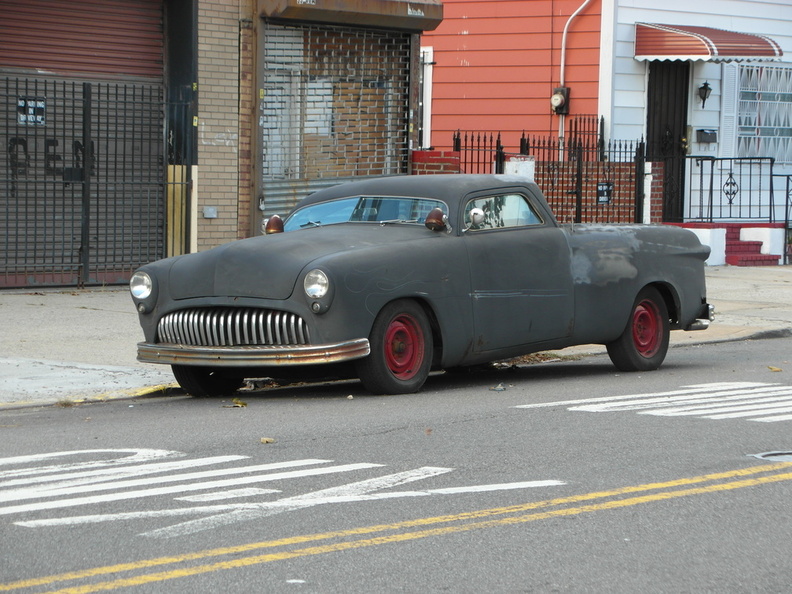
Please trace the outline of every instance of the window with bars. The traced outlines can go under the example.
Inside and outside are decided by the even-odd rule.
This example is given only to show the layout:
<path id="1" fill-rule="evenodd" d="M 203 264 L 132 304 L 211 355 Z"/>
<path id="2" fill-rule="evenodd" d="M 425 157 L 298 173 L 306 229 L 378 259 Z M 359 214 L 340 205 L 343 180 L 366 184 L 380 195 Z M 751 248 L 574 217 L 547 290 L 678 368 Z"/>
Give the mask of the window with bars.
<path id="1" fill-rule="evenodd" d="M 261 78 L 263 82 L 259 105 L 259 124 L 262 180 L 313 179 L 406 173 L 408 158 L 410 55 L 410 34 L 318 25 L 292 26 L 266 22 L 265 26 Z"/>
<path id="2" fill-rule="evenodd" d="M 778 163 L 792 163 L 792 67 L 776 66 L 741 65 L 738 72 L 737 107 L 737 157 L 774 157 Z"/>

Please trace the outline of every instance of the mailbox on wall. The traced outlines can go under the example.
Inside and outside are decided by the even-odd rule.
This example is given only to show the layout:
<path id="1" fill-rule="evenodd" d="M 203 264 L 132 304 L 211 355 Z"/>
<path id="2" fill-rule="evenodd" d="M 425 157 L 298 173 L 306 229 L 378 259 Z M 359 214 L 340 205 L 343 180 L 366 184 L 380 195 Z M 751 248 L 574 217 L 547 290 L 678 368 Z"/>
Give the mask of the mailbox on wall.
<path id="1" fill-rule="evenodd" d="M 698 143 L 717 143 L 717 131 L 710 129 L 696 129 L 697 139 L 696 139 Z"/>

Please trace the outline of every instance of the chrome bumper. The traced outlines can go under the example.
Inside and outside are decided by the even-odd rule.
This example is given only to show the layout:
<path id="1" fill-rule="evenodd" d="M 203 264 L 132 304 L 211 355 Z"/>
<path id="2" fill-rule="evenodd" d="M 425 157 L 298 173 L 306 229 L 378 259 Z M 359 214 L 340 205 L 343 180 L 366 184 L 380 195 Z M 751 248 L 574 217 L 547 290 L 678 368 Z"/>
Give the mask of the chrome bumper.
<path id="1" fill-rule="evenodd" d="M 699 319 L 697 319 L 685 328 L 683 329 L 687 331 L 703 330 L 708 328 L 711 321 L 713 321 L 715 317 L 715 312 L 713 304 L 705 304 L 702 308 L 702 310 L 699 315 Z"/>
<path id="2" fill-rule="evenodd" d="M 139 343 L 137 359 L 142 362 L 175 365 L 186 365 L 228 367 L 273 366 L 289 366 L 336 363 L 362 358 L 370 354 L 369 340 L 364 338 L 332 344 L 316 345 L 239 346 L 218 347 L 192 346 L 165 343 L 159 344 Z"/>

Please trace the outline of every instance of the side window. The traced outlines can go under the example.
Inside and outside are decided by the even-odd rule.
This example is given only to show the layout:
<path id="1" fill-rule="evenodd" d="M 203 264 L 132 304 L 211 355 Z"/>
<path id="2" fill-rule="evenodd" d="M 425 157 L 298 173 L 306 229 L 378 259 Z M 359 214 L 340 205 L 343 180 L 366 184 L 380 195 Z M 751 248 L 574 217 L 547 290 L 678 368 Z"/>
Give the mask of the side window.
<path id="1" fill-rule="evenodd" d="M 468 202 L 465 208 L 464 223 L 466 229 L 476 230 L 517 227 L 535 225 L 541 225 L 543 222 L 540 216 L 536 213 L 523 195 L 519 194 L 507 194 L 505 195 L 476 198 Z"/>

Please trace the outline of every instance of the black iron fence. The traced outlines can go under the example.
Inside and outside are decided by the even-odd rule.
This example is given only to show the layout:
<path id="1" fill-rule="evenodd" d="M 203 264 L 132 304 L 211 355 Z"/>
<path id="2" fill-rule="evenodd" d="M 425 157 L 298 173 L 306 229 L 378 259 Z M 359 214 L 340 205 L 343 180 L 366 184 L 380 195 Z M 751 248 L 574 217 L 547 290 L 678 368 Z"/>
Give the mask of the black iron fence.
<path id="1" fill-rule="evenodd" d="M 788 264 L 792 263 L 792 174 L 774 174 L 773 178 L 775 194 L 778 199 L 784 206 L 783 217 L 785 236 L 785 243 L 783 264 Z"/>
<path id="2" fill-rule="evenodd" d="M 184 161 L 183 149 L 172 149 L 169 157 L 167 146 L 174 146 L 174 132 L 164 127 L 166 106 L 161 85 L 97 83 L 25 78 L 0 78 L 0 263 L 0 287 L 124 283 L 136 267 L 166 255 L 166 230 L 169 218 L 184 218 L 189 172 L 179 164 Z M 171 109 L 182 109 L 177 102 Z"/>
<path id="3" fill-rule="evenodd" d="M 487 132 L 457 132 L 454 136 L 454 149 L 460 153 L 460 168 L 463 173 L 504 173 L 514 171 L 526 172 L 534 178 L 561 222 L 642 222 L 644 215 L 643 210 L 644 144 L 640 141 L 629 142 L 621 141 L 603 142 L 600 132 L 583 134 L 578 129 L 565 138 L 522 135 L 518 151 L 510 151 L 502 144 L 500 134 Z"/>
<path id="4" fill-rule="evenodd" d="M 790 176 L 775 176 L 773 158 L 721 158 L 685 155 L 651 162 L 649 170 L 646 144 L 642 141 L 603 141 L 600 127 L 595 134 L 590 124 L 585 133 L 574 126 L 566 138 L 522 135 L 518 148 L 511 150 L 503 145 L 500 134 L 493 132 L 455 132 L 453 148 L 460 153 L 460 168 L 463 173 L 501 173 L 520 168 L 520 161 L 530 159 L 534 164 L 528 168 L 561 220 L 567 222 L 640 222 L 644 220 L 677 222 L 682 220 L 704 222 L 749 220 L 773 223 L 785 221 L 787 230 L 790 225 Z M 646 191 L 651 191 L 651 213 L 643 213 Z M 652 172 L 653 185 L 647 186 L 646 171 Z M 784 200 L 775 201 L 784 186 Z"/>
<path id="5" fill-rule="evenodd" d="M 758 157 L 752 158 L 721 158 L 698 156 L 687 156 L 686 177 L 687 196 L 685 214 L 687 220 L 710 222 L 717 220 L 759 220 L 771 223 L 783 220 L 782 210 L 775 205 L 774 178 L 773 171 L 775 159 Z"/>

